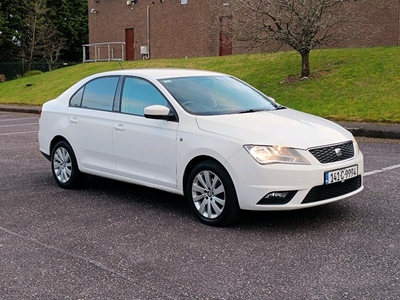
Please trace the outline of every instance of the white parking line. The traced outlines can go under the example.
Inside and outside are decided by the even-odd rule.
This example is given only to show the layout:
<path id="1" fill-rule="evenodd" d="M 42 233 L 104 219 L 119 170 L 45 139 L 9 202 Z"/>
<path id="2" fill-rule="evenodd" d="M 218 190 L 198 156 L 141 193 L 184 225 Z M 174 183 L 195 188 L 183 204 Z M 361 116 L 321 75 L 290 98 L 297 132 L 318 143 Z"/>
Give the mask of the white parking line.
<path id="1" fill-rule="evenodd" d="M 4 136 L 18 134 L 34 133 L 36 133 L 39 131 L 26 131 L 24 132 L 18 132 L 8 133 L 4 133 L 0 134 L 0 136 Z"/>
<path id="2" fill-rule="evenodd" d="M 34 119 L 38 119 L 38 117 L 29 117 L 25 118 L 11 119 L 8 119 L 0 120 L 0 122 L 14 121 L 23 120 Z"/>
<path id="3" fill-rule="evenodd" d="M 3 127 L 12 127 L 21 126 L 36 125 L 39 123 L 37 122 L 35 123 L 19 124 L 8 125 L 4 125 L 0 126 L 0 128 Z"/>
<path id="4" fill-rule="evenodd" d="M 364 175 L 364 177 L 371 175 L 377 174 L 383 172 L 395 169 L 400 168 L 400 164 L 396 165 L 395 165 L 384 168 L 378 170 L 374 170 L 369 172 L 365 172 Z"/>

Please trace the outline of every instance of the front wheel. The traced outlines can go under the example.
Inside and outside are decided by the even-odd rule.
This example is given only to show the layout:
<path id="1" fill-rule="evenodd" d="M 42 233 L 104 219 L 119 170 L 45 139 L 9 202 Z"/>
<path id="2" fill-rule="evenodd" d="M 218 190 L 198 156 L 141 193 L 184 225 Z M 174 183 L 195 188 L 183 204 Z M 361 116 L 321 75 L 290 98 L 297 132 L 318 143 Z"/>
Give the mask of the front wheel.
<path id="1" fill-rule="evenodd" d="M 57 183 L 60 187 L 68 189 L 72 189 L 76 188 L 82 184 L 86 178 L 85 174 L 81 173 L 78 167 L 75 155 L 70 145 L 65 141 L 59 141 L 55 146 L 52 151 L 51 156 L 51 160 L 52 172 L 55 179 Z"/>
<path id="2" fill-rule="evenodd" d="M 226 226 L 237 220 L 240 211 L 234 186 L 232 181 L 228 173 L 222 166 L 212 160 L 201 162 L 195 166 L 189 175 L 186 187 L 186 195 L 196 216 L 202 223 L 213 226 Z"/>

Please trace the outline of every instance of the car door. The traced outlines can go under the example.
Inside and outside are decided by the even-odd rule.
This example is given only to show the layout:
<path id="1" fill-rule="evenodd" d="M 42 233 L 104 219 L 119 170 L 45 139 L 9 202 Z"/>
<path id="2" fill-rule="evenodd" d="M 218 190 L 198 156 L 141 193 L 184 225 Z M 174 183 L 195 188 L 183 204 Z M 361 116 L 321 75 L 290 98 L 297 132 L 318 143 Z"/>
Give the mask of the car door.
<path id="1" fill-rule="evenodd" d="M 168 102 L 161 92 L 150 82 L 144 79 L 136 77 L 126 77 L 123 84 L 121 96 L 120 109 L 120 114 L 117 114 L 114 123 L 114 133 L 113 137 L 114 153 L 116 165 L 116 175 L 126 177 L 144 183 L 172 188 L 176 188 L 176 155 L 178 122 L 145 118 L 143 111 L 145 107 L 158 104 L 159 105 L 169 106 Z"/>
<path id="2" fill-rule="evenodd" d="M 85 169 L 99 172 L 114 173 L 115 165 L 112 143 L 113 125 L 113 121 L 115 114 L 113 111 L 114 100 L 119 79 L 119 76 L 107 76 L 94 79 L 81 88 L 71 99 L 69 110 L 69 135 L 80 166 Z"/>

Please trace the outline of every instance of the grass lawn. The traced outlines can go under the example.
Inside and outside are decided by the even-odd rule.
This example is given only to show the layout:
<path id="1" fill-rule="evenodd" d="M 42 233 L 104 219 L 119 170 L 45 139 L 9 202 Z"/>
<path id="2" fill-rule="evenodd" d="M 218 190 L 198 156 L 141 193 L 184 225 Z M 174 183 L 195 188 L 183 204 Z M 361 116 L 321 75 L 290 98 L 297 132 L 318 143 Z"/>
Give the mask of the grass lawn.
<path id="1" fill-rule="evenodd" d="M 211 70 L 231 74 L 246 81 L 267 94 L 273 97 L 281 104 L 303 111 L 336 120 L 380 122 L 400 123 L 400 99 L 399 95 L 400 73 L 400 47 L 312 50 L 310 58 L 312 76 L 307 80 L 300 81 L 300 55 L 295 52 L 282 52 L 270 54 L 256 54 L 219 57 L 176 59 L 168 59 L 122 62 L 123 68 L 153 68 L 157 67 L 189 68 Z M 118 62 L 103 62 L 99 63 L 89 63 L 68 67 L 45 73 L 5 82 L 0 84 L 0 104 L 40 105 L 49 100 L 56 97 L 70 86 L 86 76 L 103 71 L 120 69 Z"/>

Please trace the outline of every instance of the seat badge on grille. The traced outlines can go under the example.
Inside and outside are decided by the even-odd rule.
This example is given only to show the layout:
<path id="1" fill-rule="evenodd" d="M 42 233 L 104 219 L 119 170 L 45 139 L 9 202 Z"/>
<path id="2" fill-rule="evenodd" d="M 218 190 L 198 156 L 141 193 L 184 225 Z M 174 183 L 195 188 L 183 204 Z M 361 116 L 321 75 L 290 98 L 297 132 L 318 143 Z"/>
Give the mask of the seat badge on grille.
<path id="1" fill-rule="evenodd" d="M 336 156 L 339 158 L 342 156 L 342 152 L 340 148 L 336 148 L 335 151 Z"/>

